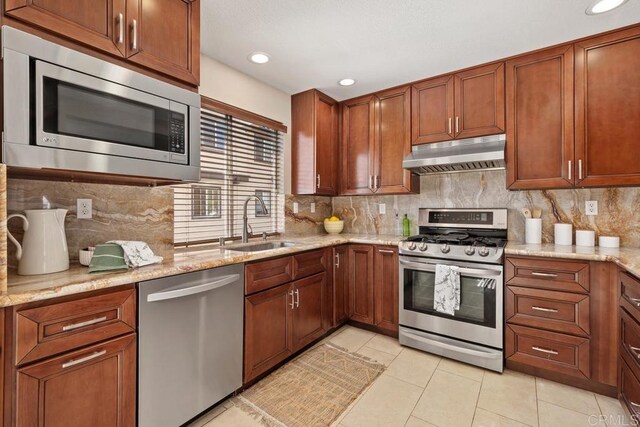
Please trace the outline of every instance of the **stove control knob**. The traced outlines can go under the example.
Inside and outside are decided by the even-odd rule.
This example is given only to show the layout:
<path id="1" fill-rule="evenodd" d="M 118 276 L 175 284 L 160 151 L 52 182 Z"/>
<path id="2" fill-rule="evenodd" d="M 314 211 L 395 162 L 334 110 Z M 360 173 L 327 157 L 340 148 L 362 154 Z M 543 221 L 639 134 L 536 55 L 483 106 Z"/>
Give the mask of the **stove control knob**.
<path id="1" fill-rule="evenodd" d="M 412 251 L 416 249 L 416 243 L 414 242 L 408 242 L 406 245 L 407 249 Z"/>
<path id="2" fill-rule="evenodd" d="M 490 251 L 489 248 L 485 247 L 481 247 L 478 251 L 478 253 L 481 257 L 485 257 L 488 256 Z"/>
<path id="3" fill-rule="evenodd" d="M 474 254 L 475 252 L 475 248 L 473 246 L 469 246 L 465 249 L 464 253 L 470 256 Z"/>
<path id="4" fill-rule="evenodd" d="M 450 248 L 448 244 L 446 243 L 444 243 L 441 247 L 441 249 L 440 249 L 442 253 L 446 254 L 450 252 Z"/>
<path id="5" fill-rule="evenodd" d="M 423 242 L 419 244 L 418 249 L 423 252 L 427 250 L 428 246 L 427 243 Z"/>

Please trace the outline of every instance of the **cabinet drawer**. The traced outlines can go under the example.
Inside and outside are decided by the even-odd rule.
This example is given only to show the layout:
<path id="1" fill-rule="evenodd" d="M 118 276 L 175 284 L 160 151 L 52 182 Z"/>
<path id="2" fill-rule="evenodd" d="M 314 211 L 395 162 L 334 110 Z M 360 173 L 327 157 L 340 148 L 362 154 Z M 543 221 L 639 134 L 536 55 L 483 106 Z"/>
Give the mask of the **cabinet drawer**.
<path id="1" fill-rule="evenodd" d="M 634 317 L 640 323 L 640 281 L 634 277 L 624 272 L 620 272 L 621 296 L 621 303 L 628 311 L 630 315 Z"/>
<path id="2" fill-rule="evenodd" d="M 506 327 L 505 356 L 508 360 L 543 369 L 582 378 L 590 378 L 590 339 L 509 324 Z"/>
<path id="3" fill-rule="evenodd" d="M 640 420 L 640 381 L 633 373 L 627 364 L 624 358 L 619 359 L 618 392 L 620 401 L 624 403 L 632 416 L 637 420 Z"/>
<path id="4" fill-rule="evenodd" d="M 573 292 L 588 293 L 590 289 L 589 280 L 589 264 L 581 262 L 563 261 L 551 259 L 509 257 L 506 261 L 505 269 L 506 273 L 506 284 L 510 285 L 535 288 Z"/>
<path id="5" fill-rule="evenodd" d="M 590 297 L 587 295 L 519 287 L 508 286 L 506 293 L 506 318 L 507 322 L 538 328 L 588 337 L 590 333 Z"/>
<path id="6" fill-rule="evenodd" d="M 321 249 L 294 255 L 293 258 L 293 276 L 294 280 L 320 273 L 325 271 L 325 262 L 326 264 L 325 256 L 326 252 L 325 249 Z"/>
<path id="7" fill-rule="evenodd" d="M 253 263 L 246 265 L 245 270 L 246 294 L 251 294 L 259 291 L 264 290 L 283 284 L 287 283 L 293 280 L 293 265 L 291 256 L 284 257 L 266 260 Z"/>
<path id="8" fill-rule="evenodd" d="M 631 317 L 625 309 L 621 308 L 620 311 L 620 341 L 621 351 L 625 353 L 630 361 L 630 366 L 636 376 L 640 377 L 640 324 Z"/>
<path id="9" fill-rule="evenodd" d="M 132 286 L 128 289 L 90 297 L 85 297 L 65 302 L 22 309 L 18 308 L 15 313 L 15 364 L 20 365 L 128 333 L 135 331 L 136 325 L 136 291 Z"/>

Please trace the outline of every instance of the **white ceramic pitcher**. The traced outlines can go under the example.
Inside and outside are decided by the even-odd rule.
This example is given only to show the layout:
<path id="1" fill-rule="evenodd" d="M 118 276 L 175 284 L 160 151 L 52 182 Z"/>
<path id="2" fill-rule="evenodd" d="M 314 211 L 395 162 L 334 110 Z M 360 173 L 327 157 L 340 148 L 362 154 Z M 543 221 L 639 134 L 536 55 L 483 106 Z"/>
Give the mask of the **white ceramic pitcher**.
<path id="1" fill-rule="evenodd" d="M 25 215 L 19 214 L 8 215 L 7 221 L 14 217 L 20 217 L 23 221 L 24 235 L 22 245 L 8 232 L 7 236 L 11 242 L 16 245 L 16 256 L 19 262 L 18 275 L 32 275 L 52 273 L 67 270 L 69 266 L 69 256 L 66 238 L 64 221 L 67 213 L 67 209 L 34 209 L 25 211 Z"/>

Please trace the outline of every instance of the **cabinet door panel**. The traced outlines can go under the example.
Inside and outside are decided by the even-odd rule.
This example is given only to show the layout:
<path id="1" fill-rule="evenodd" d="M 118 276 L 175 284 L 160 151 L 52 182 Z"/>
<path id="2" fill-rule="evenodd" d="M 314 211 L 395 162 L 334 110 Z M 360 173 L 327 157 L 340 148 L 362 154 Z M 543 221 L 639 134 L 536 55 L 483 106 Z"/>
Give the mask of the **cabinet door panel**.
<path id="1" fill-rule="evenodd" d="M 399 287 L 399 283 L 398 278 L 399 274 L 397 249 L 390 247 L 375 247 L 374 269 L 375 321 L 376 326 L 391 331 L 389 332 L 398 333 Z"/>
<path id="2" fill-rule="evenodd" d="M 507 122 L 507 184 L 510 189 L 553 188 L 569 188 L 573 186 L 575 175 L 573 119 L 573 46 L 564 46 L 521 57 L 508 61 L 506 66 Z"/>
<path id="3" fill-rule="evenodd" d="M 455 75 L 455 116 L 454 123 L 456 139 L 468 138 L 495 134 L 503 132 L 505 128 L 504 103 L 504 64 L 500 63 L 472 69 Z"/>
<path id="4" fill-rule="evenodd" d="M 403 168 L 402 164 L 404 157 L 411 153 L 410 126 L 411 115 L 410 86 L 383 92 L 377 94 L 376 133 L 376 180 L 374 184 L 377 194 L 392 193 L 415 192 L 417 188 L 412 188 L 412 177 L 411 172 Z"/>
<path id="5" fill-rule="evenodd" d="M 454 137 L 453 123 L 454 109 L 454 81 L 453 76 L 445 76 L 413 84 L 412 89 L 412 145 L 450 140 Z"/>
<path id="6" fill-rule="evenodd" d="M 351 319 L 360 322 L 370 324 L 374 324 L 374 293 L 373 284 L 374 276 L 373 272 L 374 254 L 374 247 L 370 245 L 351 245 L 349 248 L 349 261 L 350 265 L 349 284 L 349 315 Z"/>
<path id="7" fill-rule="evenodd" d="M 337 102 L 321 93 L 316 92 L 316 149 L 315 153 L 316 173 L 316 194 L 329 195 L 337 195 L 338 139 L 338 106 Z"/>
<path id="8" fill-rule="evenodd" d="M 291 333 L 291 314 L 293 298 L 291 294 L 292 288 L 290 283 L 279 287 L 258 293 L 245 298 L 245 334 L 244 379 L 245 383 L 266 371 L 292 354 Z"/>
<path id="9" fill-rule="evenodd" d="M 119 39 L 121 25 L 126 27 L 125 12 L 125 0 L 77 0 L 72 2 L 56 0 L 10 0 L 5 3 L 5 13 L 14 18 L 45 29 L 81 43 L 114 55 L 123 56 L 125 52 L 124 27 L 122 27 L 123 40 Z"/>
<path id="10" fill-rule="evenodd" d="M 375 136 L 374 124 L 375 120 L 375 96 L 368 96 L 344 102 L 343 107 L 342 153 L 342 177 L 341 182 L 342 194 L 373 194 L 373 176 L 375 172 L 374 161 L 375 148 L 374 144 Z"/>
<path id="11" fill-rule="evenodd" d="M 22 426 L 30 425 L 55 426 L 135 426 L 136 370 L 136 344 L 135 333 L 123 337 L 50 359 L 18 370 L 16 388 L 16 424 Z"/>
<path id="12" fill-rule="evenodd" d="M 294 294 L 296 303 L 295 307 L 292 311 L 292 339 L 293 351 L 297 351 L 313 341 L 324 333 L 323 322 L 324 304 L 325 300 L 326 276 L 325 272 L 297 281 L 293 283 Z"/>
<path id="13" fill-rule="evenodd" d="M 200 0 L 127 0 L 128 40 L 127 56 L 132 61 L 194 85 L 199 84 L 200 26 Z"/>
<path id="14" fill-rule="evenodd" d="M 333 248 L 334 258 L 333 293 L 333 326 L 343 323 L 348 317 L 349 307 L 348 300 L 349 267 L 348 250 L 348 246 L 344 245 Z"/>
<path id="15" fill-rule="evenodd" d="M 597 186 L 636 185 L 640 184 L 640 165 L 637 154 L 640 150 L 640 83 L 640 27 L 626 30 L 589 39 L 575 44 L 575 93 L 576 113 L 575 124 L 576 146 L 576 159 L 582 166 L 578 173 L 576 186 Z"/>

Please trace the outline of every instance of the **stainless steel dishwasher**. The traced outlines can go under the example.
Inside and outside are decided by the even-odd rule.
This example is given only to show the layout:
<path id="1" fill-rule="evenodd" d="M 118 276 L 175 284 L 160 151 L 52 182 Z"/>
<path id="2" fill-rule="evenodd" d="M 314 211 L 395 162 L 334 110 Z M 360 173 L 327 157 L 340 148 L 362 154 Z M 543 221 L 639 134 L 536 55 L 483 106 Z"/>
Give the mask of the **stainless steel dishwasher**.
<path id="1" fill-rule="evenodd" d="M 242 383 L 244 283 L 244 264 L 237 264 L 218 268 L 189 273 L 139 283 L 138 384 L 138 426 L 143 427 L 177 427 L 241 387 Z"/>

